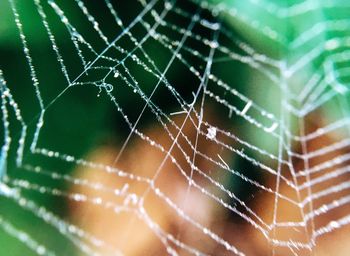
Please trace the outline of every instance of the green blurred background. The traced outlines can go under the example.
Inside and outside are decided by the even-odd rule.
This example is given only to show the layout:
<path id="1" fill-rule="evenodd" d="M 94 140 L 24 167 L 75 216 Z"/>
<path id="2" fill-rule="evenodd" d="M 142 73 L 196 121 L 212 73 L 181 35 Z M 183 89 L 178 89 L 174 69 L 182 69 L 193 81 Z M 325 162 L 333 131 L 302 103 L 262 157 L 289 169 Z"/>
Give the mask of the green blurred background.
<path id="1" fill-rule="evenodd" d="M 38 141 L 38 146 L 82 158 L 94 149 L 104 145 L 116 146 L 122 144 L 129 132 L 129 128 L 104 91 L 100 92 L 99 88 L 90 84 L 74 86 L 57 99 L 56 97 L 67 85 L 36 6 L 33 1 L 16 0 L 15 2 L 40 83 L 39 87 L 45 105 L 55 99 L 52 105 L 45 113 L 45 122 Z M 301 47 L 293 47 L 294 40 L 317 23 L 331 21 L 335 19 L 347 20 L 349 8 L 320 8 L 304 14 L 283 18 L 277 17 L 277 10 L 294 5 L 300 1 L 260 1 L 259 5 L 248 1 L 214 1 L 210 2 L 218 7 L 208 7 L 214 10 L 221 9 L 230 10 L 235 16 L 225 11 L 214 18 L 209 10 L 202 10 L 201 17 L 216 22 L 220 21 L 226 30 L 232 32 L 232 38 L 246 42 L 258 52 L 275 59 L 281 59 L 288 65 L 299 59 L 319 44 L 335 37 L 345 37 L 349 31 L 325 31 L 320 33 Z M 28 126 L 25 151 L 23 162 L 44 167 L 48 170 L 55 170 L 61 173 L 71 174 L 75 167 L 73 163 L 31 154 L 29 150 L 39 116 L 40 109 L 31 80 L 28 66 L 9 2 L 5 0 L 0 0 L 0 68 Z M 280 87 L 269 80 L 257 70 L 236 60 L 225 62 L 214 62 L 212 73 L 240 92 L 279 118 L 281 93 Z M 26 231 L 43 244 L 60 255 L 76 255 L 77 248 L 55 229 L 30 213 L 11 200 L 1 196 L 0 208 L 1 216 L 20 229 Z M 77 54 L 67 29 L 46 0 L 41 2 L 71 79 L 78 76 L 84 68 Z M 10 117 L 10 129 L 12 141 L 6 171 L 8 176 L 64 189 L 67 184 L 22 170 L 15 165 L 16 150 L 21 128 L 12 111 Z M 227 125 L 236 126 L 236 135 L 276 155 L 277 151 L 277 142 L 265 133 L 239 118 L 227 118 L 229 111 L 213 104 L 213 108 L 217 107 Z M 74 1 L 57 1 L 72 25 L 88 40 L 97 52 L 101 52 L 106 46 Z M 127 115 L 133 123 L 141 111 L 144 103 L 121 79 L 116 79 L 112 83 L 114 96 Z M 166 76 L 183 98 L 190 102 L 198 83 L 190 84 L 193 78 L 180 62 L 174 62 Z M 115 22 L 102 1 L 86 1 L 86 6 L 99 23 L 102 30 L 110 40 L 122 33 L 122 29 Z M 300 74 L 289 81 L 291 94 L 301 90 L 305 80 L 315 72 L 320 72 L 319 67 L 328 56 L 335 53 L 331 50 L 323 53 L 307 65 Z M 65 219 L 67 216 L 66 202 L 50 196 L 29 191 L 22 194 Z M 36 255 L 24 245 L 4 232 L 0 230 L 0 255 Z M 144 48 L 160 70 L 165 68 L 171 57 L 171 53 L 155 40 L 151 39 L 144 44 Z M 133 21 L 144 8 L 138 1 L 112 1 L 125 25 Z M 128 58 L 125 62 L 141 89 L 148 95 L 157 81 Z M 176 110 L 176 104 L 168 98 L 169 93 L 163 85 L 152 99 L 166 114 Z M 251 163 L 235 157 L 232 168 L 252 171 L 244 174 L 258 180 L 264 180 Z M 254 192 L 246 190 L 241 182 L 233 178 L 227 182 L 233 191 L 237 192 L 242 198 Z M 219 43 L 239 54 L 245 54 L 235 42 L 220 34 Z M 336 120 L 342 115 L 335 103 L 330 101 L 326 118 Z M 165 18 L 180 28 L 185 28 L 190 20 L 174 15 Z M 136 25 L 131 32 L 139 42 L 147 33 L 147 29 L 140 25 Z M 97 81 L 105 71 L 92 71 L 82 77 L 81 81 Z M 146 112 L 140 123 L 141 128 L 157 122 L 151 112 Z M 197 8 L 192 2 L 180 1 L 175 5 L 193 14 Z M 188 41 L 186 45 L 207 56 L 209 47 Z M 157 32 L 165 34 L 172 40 L 181 40 L 180 35 L 161 27 Z M 117 45 L 129 51 L 135 46 L 124 36 Z M 188 58 L 191 66 L 203 68 L 203 61 Z M 124 55 L 114 48 L 105 55 L 120 58 Z M 204 37 L 211 38 L 212 34 L 208 31 L 195 27 L 196 31 Z M 231 98 L 231 104 L 243 109 L 244 104 L 236 98 Z M 85 48 L 82 53 L 88 61 L 95 57 Z M 164 3 L 160 2 L 153 9 L 159 13 L 164 9 Z M 146 15 L 144 20 L 153 25 L 155 19 L 150 15 Z M 259 160 L 259 155 L 248 150 L 247 154 Z M 266 66 L 276 76 L 280 75 L 277 69 Z M 111 65 L 102 60 L 98 65 Z M 141 51 L 137 50 L 135 54 L 142 57 Z M 345 82 L 350 76 L 344 76 Z"/>

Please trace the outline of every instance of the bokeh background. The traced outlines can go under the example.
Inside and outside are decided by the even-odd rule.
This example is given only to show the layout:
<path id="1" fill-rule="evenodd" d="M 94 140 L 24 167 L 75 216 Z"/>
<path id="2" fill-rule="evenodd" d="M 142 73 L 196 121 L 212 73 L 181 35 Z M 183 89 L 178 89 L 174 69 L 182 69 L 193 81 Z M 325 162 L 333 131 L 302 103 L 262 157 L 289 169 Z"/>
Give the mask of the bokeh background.
<path id="1" fill-rule="evenodd" d="M 110 75 L 104 81 L 100 80 L 109 71 L 100 67 L 109 67 L 113 64 L 107 59 L 101 59 L 79 78 L 76 84 L 60 95 L 68 85 L 34 1 L 13 1 L 18 11 L 38 79 L 41 96 L 47 109 L 37 146 L 90 161 L 120 168 L 140 176 L 152 176 L 165 155 L 156 152 L 146 143 L 133 134 L 121 156 L 115 161 L 131 130 L 111 100 L 112 94 L 130 121 L 134 124 L 144 106 L 144 101 L 122 77 L 128 75 L 121 64 L 116 68 L 121 75 Z M 308 59 L 304 68 L 286 81 L 288 88 L 283 88 L 264 75 L 264 70 L 280 78 L 280 70 L 270 65 L 262 64 L 257 68 L 219 52 L 215 54 L 211 72 L 226 84 L 280 119 L 284 111 L 281 107 L 282 98 L 300 108 L 291 95 L 302 93 L 306 83 L 315 73 L 325 78 L 323 67 L 326 60 L 339 53 L 347 51 L 349 31 L 343 28 L 347 24 L 349 9 L 342 1 L 334 1 L 335 8 L 317 7 L 307 12 L 292 7 L 299 5 L 297 1 L 213 1 L 197 4 L 191 1 L 178 1 L 175 6 L 189 14 L 200 12 L 200 19 L 221 24 L 226 33 L 219 32 L 219 45 L 242 57 L 248 54 L 240 46 L 240 42 L 247 43 L 260 56 L 282 61 L 283 65 L 290 66 L 317 47 L 335 38 L 343 47 L 325 49 L 313 59 Z M 53 170 L 63 175 L 97 181 L 110 188 L 122 188 L 126 182 L 91 168 L 57 158 L 31 153 L 29 148 L 33 139 L 41 110 L 33 85 L 10 1 L 1 0 L 0 5 L 0 69 L 28 127 L 23 160 L 23 165 L 40 166 L 49 172 Z M 116 218 L 109 212 L 93 204 L 78 202 L 29 189 L 22 189 L 21 195 L 34 201 L 39 206 L 44 206 L 63 219 L 72 222 L 120 248 L 129 255 L 162 255 L 166 252 L 157 238 L 138 222 L 126 225 L 132 214 Z M 188 213 L 215 230 L 228 240 L 254 255 L 266 255 L 272 247 L 238 216 L 223 207 L 211 203 L 193 191 L 186 194 L 188 182 L 175 174 L 179 171 L 167 162 L 167 172 L 159 178 L 159 186 L 169 197 L 185 204 L 179 207 L 189 210 L 189 205 L 196 203 L 199 208 Z M 9 198 L 0 197 L 0 216 L 27 233 L 59 255 L 82 255 L 81 250 L 57 230 Z M 210 98 L 202 108 L 198 99 L 194 108 L 199 112 L 203 109 L 205 120 L 274 155 L 278 156 L 278 140 L 240 116 L 230 113 L 230 109 Z M 9 186 L 16 186 L 10 181 L 22 180 L 71 193 L 79 192 L 94 197 L 98 195 L 93 190 L 45 175 L 16 166 L 16 152 L 22 128 L 11 111 L 9 117 L 10 125 L 11 147 L 2 174 L 9 177 Z M 188 64 L 188 68 L 177 59 L 173 62 L 165 76 L 174 89 L 189 103 L 201 82 L 189 69 L 193 67 L 204 73 L 207 61 L 193 56 L 193 51 L 208 57 L 211 47 L 190 37 L 184 44 L 191 51 L 181 48 L 180 52 Z M 271 220 L 273 209 L 273 199 L 235 176 L 204 160 L 198 159 L 197 164 L 261 215 Z M 137 59 L 148 63 L 140 48 L 128 57 L 136 45 L 125 35 L 104 55 L 119 60 L 126 58 L 124 64 L 132 75 L 127 79 L 148 96 L 159 80 L 153 75 L 156 71 L 149 72 L 137 63 Z M 170 233 L 179 234 L 185 241 L 212 255 L 225 255 L 223 249 L 201 237 L 194 239 L 196 233 L 174 214 L 150 195 L 146 204 L 153 218 Z M 73 43 L 77 40 L 47 1 L 40 1 L 71 80 L 80 75 L 84 67 Z M 215 145 L 202 136 L 198 139 L 200 147 L 207 156 L 216 159 L 220 153 L 232 170 L 237 170 L 245 176 L 267 186 L 276 183 L 275 179 L 253 163 L 224 147 Z M 75 1 L 56 1 L 70 22 L 98 54 L 107 46 L 94 27 Z M 347 93 L 339 94 L 305 117 L 305 134 L 349 115 L 346 108 Z M 110 42 L 123 31 L 102 1 L 84 1 L 85 5 Z M 147 108 L 136 127 L 167 149 L 172 141 L 151 110 Z M 172 52 L 159 41 L 150 37 L 142 47 L 160 71 L 165 69 L 172 57 Z M 181 125 L 184 116 L 170 115 L 180 109 L 163 82 L 152 98 L 153 102 L 176 123 Z M 182 37 L 180 30 L 188 26 L 191 16 L 185 17 L 172 12 L 164 20 L 176 27 L 161 26 L 155 30 L 171 42 L 180 41 Z M 126 27 L 144 10 L 143 1 L 110 1 Z M 0 255 L 37 255 L 17 239 L 0 230 Z M 262 156 L 250 148 L 223 138 L 224 143 L 275 169 L 278 163 Z M 344 138 L 348 133 L 346 126 L 312 142 L 307 147 L 316 149 Z M 348 57 L 344 53 L 332 67 L 345 91 L 348 83 Z M 207 87 L 238 109 L 243 109 L 247 103 L 217 87 L 211 79 Z M 139 43 L 149 32 L 145 24 L 154 24 L 154 16 L 150 13 L 143 17 L 144 22 L 132 28 L 131 33 Z M 198 22 L 191 32 L 212 40 L 214 32 Z M 292 116 L 287 116 L 290 133 L 301 135 L 300 120 Z M 314 165 L 345 153 L 349 150 L 345 147 L 314 161 Z M 193 143 L 196 139 L 196 128 L 187 122 L 183 129 Z M 82 55 L 88 64 L 96 57 L 85 45 L 81 44 Z M 193 178 L 213 193 L 225 197 L 221 192 L 207 184 L 200 176 Z M 174 153 L 188 175 L 191 169 L 181 156 L 181 151 L 175 148 Z M 252 118 L 270 127 L 273 123 L 250 109 Z M 140 193 L 147 189 L 128 181 L 131 192 Z M 159 14 L 164 10 L 164 1 L 159 1 L 152 9 Z M 305 168 L 299 158 L 293 161 L 296 170 Z M 290 146 L 296 152 L 303 152 L 299 141 Z M 110 94 L 100 85 L 104 82 L 112 85 Z M 279 10 L 286 10 L 292 14 L 281 19 Z M 326 86 L 320 97 L 335 89 L 331 86 Z M 318 24 L 326 24 L 326 29 L 319 31 L 313 27 Z M 298 46 L 300 35 L 311 38 Z M 281 206 L 281 215 L 289 210 L 288 206 Z M 193 151 L 184 145 L 184 151 L 192 156 Z M 242 238 L 237 238 L 235 232 L 242 230 Z M 338 218 L 346 214 L 346 209 L 342 208 Z M 102 193 L 101 197 L 112 200 L 110 195 Z M 226 197 L 226 202 L 235 205 L 234 200 Z M 310 6 L 316 5 L 317 1 L 308 1 Z M 320 249 L 319 255 L 329 255 Z M 346 180 L 347 176 L 340 176 L 340 181 Z M 329 187 L 338 181 L 330 181 Z M 293 197 L 288 190 L 285 195 Z M 340 255 L 347 255 L 337 249 Z"/>

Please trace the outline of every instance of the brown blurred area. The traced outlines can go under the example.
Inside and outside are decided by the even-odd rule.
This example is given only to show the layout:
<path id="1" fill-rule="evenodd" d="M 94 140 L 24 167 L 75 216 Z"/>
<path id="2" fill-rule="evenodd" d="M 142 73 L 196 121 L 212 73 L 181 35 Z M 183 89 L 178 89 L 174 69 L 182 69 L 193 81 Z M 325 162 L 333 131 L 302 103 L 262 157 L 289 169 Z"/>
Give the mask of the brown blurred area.
<path id="1" fill-rule="evenodd" d="M 307 217 L 311 210 L 318 212 L 314 218 L 309 218 L 306 227 L 280 227 L 275 229 L 272 237 L 277 240 L 282 241 L 292 241 L 304 243 L 310 243 L 312 230 L 320 230 L 327 226 L 333 226 L 332 231 L 316 237 L 312 250 L 308 249 L 290 249 L 276 246 L 274 252 L 278 255 L 318 255 L 323 256 L 330 255 L 345 256 L 350 254 L 350 244 L 348 243 L 350 232 L 350 227 L 346 225 L 342 227 L 338 227 L 334 220 L 339 220 L 346 217 L 350 209 L 350 204 L 341 204 L 339 199 L 346 197 L 349 193 L 349 189 L 331 189 L 336 185 L 346 183 L 350 177 L 348 171 L 343 172 L 335 176 L 335 172 L 346 168 L 348 161 L 339 161 L 339 156 L 350 153 L 350 148 L 346 146 L 335 150 L 330 150 L 326 153 L 312 156 L 305 161 L 299 158 L 292 159 L 295 173 L 300 174 L 306 169 L 311 171 L 311 175 L 299 175 L 296 180 L 292 177 L 290 169 L 281 170 L 289 180 L 293 180 L 301 187 L 299 193 L 281 181 L 279 192 L 283 195 L 298 202 L 302 202 L 306 200 L 308 196 L 318 195 L 317 197 L 305 204 L 302 208 L 294 205 L 285 200 L 279 200 L 277 207 L 277 222 L 302 222 L 303 218 Z M 336 144 L 344 138 L 336 131 L 305 141 L 305 144 L 297 142 L 293 151 L 306 155 Z M 258 215 L 267 220 L 274 208 L 275 202 L 275 198 L 273 195 L 255 199 L 260 202 L 256 210 Z M 304 120 L 305 130 L 305 134 L 310 134 L 327 125 L 326 121 L 321 118 L 321 113 L 319 112 Z M 257 239 L 254 246 L 260 247 L 263 253 L 256 255 L 270 255 L 272 246 L 267 251 L 262 250 L 267 242 Z M 271 187 L 276 184 L 276 180 L 270 180 Z M 321 182 L 314 182 L 325 178 L 329 177 Z M 311 182 L 312 186 L 307 186 L 307 182 Z M 318 169 L 322 170 L 317 172 L 312 171 Z M 332 205 L 337 207 L 329 209 Z"/>
<path id="2" fill-rule="evenodd" d="M 185 151 L 192 161 L 193 151 L 183 137 L 179 136 L 178 144 L 173 147 L 171 153 L 184 173 L 168 157 L 161 169 L 158 168 L 166 157 L 166 153 L 151 146 L 143 140 L 136 139 L 136 134 L 116 164 L 115 159 L 121 149 L 109 146 L 98 148 L 88 156 L 89 161 L 101 163 L 107 166 L 113 166 L 121 170 L 130 170 L 129 174 L 152 179 L 156 177 L 154 187 L 159 189 L 164 196 L 169 199 L 187 216 L 236 247 L 247 255 L 335 255 L 344 256 L 349 255 L 350 249 L 349 239 L 350 229 L 346 226 L 317 237 L 313 250 L 274 246 L 254 227 L 239 216 L 234 214 L 194 186 L 189 186 L 189 180 L 184 177 L 192 177 L 193 182 L 219 198 L 228 198 L 225 194 L 192 168 L 183 156 Z M 105 241 L 114 248 L 118 248 L 124 255 L 167 255 L 166 247 L 171 247 L 180 255 L 190 255 L 189 252 L 169 240 L 162 240 L 165 234 L 177 239 L 182 243 L 210 255 L 234 255 L 234 253 L 227 251 L 223 245 L 214 240 L 201 229 L 193 225 L 173 208 L 146 183 L 133 178 L 124 177 L 90 168 L 78 168 L 74 176 L 102 185 L 110 191 L 98 190 L 84 186 L 72 186 L 71 192 L 86 195 L 91 198 L 100 198 L 105 202 L 125 207 L 120 211 L 100 203 L 88 203 L 70 202 L 70 213 L 72 220 L 85 230 Z M 303 243 L 310 243 L 310 234 L 312 229 L 317 229 L 345 216 L 350 206 L 346 204 L 310 219 L 305 227 L 277 227 L 268 234 L 270 238 L 279 241 L 293 241 Z M 276 222 L 301 222 L 310 209 L 314 210 L 331 203 L 349 193 L 348 189 L 329 193 L 312 201 L 312 207 L 308 202 L 301 208 L 283 199 L 278 199 L 276 211 Z M 310 192 L 314 194 L 330 187 L 348 180 L 349 175 L 345 173 L 301 190 L 299 194 L 284 182 L 280 182 L 279 193 L 296 201 L 304 201 Z M 267 223 L 272 223 L 276 201 L 275 194 L 256 193 L 253 199 L 246 204 Z M 294 152 L 303 153 L 306 148 L 309 153 L 336 142 L 338 138 L 332 133 L 307 141 L 304 146 L 299 142 L 295 144 Z M 230 152 L 222 150 L 221 146 L 209 140 L 203 135 L 199 135 L 197 148 L 205 155 L 216 159 L 219 152 L 222 159 L 230 159 Z M 217 177 L 223 185 L 227 177 L 218 167 L 198 154 L 193 164 L 210 177 Z M 160 145 L 167 149 L 171 148 L 173 141 L 163 127 L 153 125 L 147 129 L 146 134 Z M 349 149 L 344 148 L 307 159 L 308 169 L 312 168 L 346 153 Z M 310 178 L 314 179 L 345 166 L 346 162 L 332 165 L 308 177 L 301 175 L 295 181 L 300 185 Z M 197 131 L 192 122 L 186 121 L 182 131 L 194 146 L 196 143 Z M 313 117 L 307 121 L 307 134 L 324 126 L 323 120 Z M 296 157 L 293 161 L 294 172 L 299 173 L 306 168 L 304 161 Z M 213 112 L 205 115 L 208 122 L 222 125 Z M 286 168 L 280 171 L 290 180 L 294 180 L 290 170 Z M 266 181 L 271 188 L 276 188 L 276 178 L 271 178 Z M 180 127 L 184 121 L 184 116 L 177 116 L 174 121 Z M 140 200 L 143 196 L 144 213 L 140 213 Z M 110 251 L 102 249 L 102 255 L 111 255 Z M 216 138 L 227 144 L 228 137 Z M 169 130 L 176 137 L 177 131 L 173 128 Z"/>
<path id="3" fill-rule="evenodd" d="M 115 173 L 99 172 L 94 169 L 81 168 L 75 171 L 77 177 L 102 184 L 106 187 L 123 189 L 127 183 L 127 196 L 116 197 L 113 193 L 103 192 L 81 186 L 72 187 L 72 192 L 86 195 L 92 198 L 101 197 L 105 202 L 110 201 L 119 205 L 127 204 L 131 209 L 130 211 L 119 213 L 94 204 L 80 203 L 75 202 L 70 204 L 72 218 L 76 221 L 86 230 L 119 249 L 126 255 L 166 255 L 165 247 L 152 229 L 147 225 L 138 212 L 138 202 L 132 202 L 130 195 L 136 195 L 135 199 L 144 196 L 144 207 L 149 217 L 166 232 L 179 239 L 184 243 L 195 247 L 204 252 L 211 253 L 217 249 L 217 243 L 204 234 L 201 230 L 190 225 L 177 213 L 149 188 L 148 184 L 133 179 L 118 177 Z M 92 162 L 102 163 L 109 166 L 114 166 L 121 170 L 131 170 L 130 174 L 152 179 L 156 176 L 154 185 L 168 198 L 172 200 L 187 215 L 194 219 L 203 226 L 210 228 L 217 234 L 223 234 L 225 222 L 225 212 L 206 196 L 193 186 L 189 187 L 188 177 L 192 176 L 194 183 L 209 190 L 214 189 L 196 170 L 192 170 L 190 165 L 183 155 L 182 150 L 193 160 L 193 151 L 183 137 L 179 135 L 178 146 L 173 147 L 171 154 L 176 160 L 183 172 L 172 162 L 169 156 L 157 175 L 156 171 L 166 157 L 166 153 L 150 145 L 143 140 L 132 140 L 128 143 L 132 146 L 125 150 L 117 164 L 115 164 L 115 159 L 120 149 L 109 147 L 97 148 L 88 158 Z M 173 141 L 163 127 L 156 127 L 152 126 L 146 132 L 148 136 L 167 149 L 172 147 Z M 202 135 L 198 135 L 197 147 L 204 154 L 208 156 L 215 156 L 220 150 L 219 146 L 211 142 Z M 213 177 L 214 164 L 197 155 L 194 162 L 196 166 L 207 174 Z M 196 139 L 196 127 L 187 119 L 182 131 L 194 146 Z M 173 120 L 180 128 L 184 121 L 185 117 L 180 115 Z M 173 126 L 169 131 L 176 137 L 178 132 Z M 208 115 L 211 122 L 214 115 Z M 180 254 L 186 254 L 180 250 Z"/>

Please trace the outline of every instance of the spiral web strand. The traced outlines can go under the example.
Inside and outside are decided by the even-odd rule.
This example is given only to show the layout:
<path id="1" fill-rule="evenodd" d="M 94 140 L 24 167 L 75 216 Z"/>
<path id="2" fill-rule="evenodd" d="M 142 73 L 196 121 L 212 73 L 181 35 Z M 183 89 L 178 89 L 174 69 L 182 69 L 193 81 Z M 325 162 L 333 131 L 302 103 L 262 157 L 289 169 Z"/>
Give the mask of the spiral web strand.
<path id="1" fill-rule="evenodd" d="M 198 193 L 217 208 L 229 212 L 251 228 L 268 243 L 273 254 L 278 254 L 281 248 L 291 255 L 311 254 L 321 237 L 347 227 L 350 221 L 348 204 L 350 183 L 347 179 L 350 141 L 346 80 L 349 76 L 349 35 L 321 40 L 311 50 L 298 52 L 323 33 L 348 31 L 349 20 L 335 18 L 312 25 L 290 42 L 278 29 L 258 21 L 233 6 L 203 2 L 188 1 L 195 11 L 191 12 L 175 1 L 134 1 L 140 12 L 126 24 L 119 15 L 118 4 L 107 0 L 101 2 L 114 24 L 102 24 L 84 1 L 75 0 L 74 7 L 88 22 L 98 43 L 86 37 L 59 1 L 33 0 L 33 5 L 51 49 L 58 64 L 53 71 L 61 74 L 66 84 L 49 97 L 41 91 L 51 86 L 41 82 L 29 41 L 34 36 L 26 32 L 26 23 L 22 21 L 17 1 L 8 0 L 9 5 L 22 47 L 27 69 L 19 72 L 29 72 L 31 85 L 39 111 L 29 119 L 21 113 L 26 110 L 17 102 L 12 85 L 6 80 L 6 72 L 0 70 L 1 102 L 4 140 L 1 152 L 1 197 L 8 199 L 25 211 L 34 215 L 68 240 L 82 253 L 88 255 L 100 255 L 101 248 L 113 255 L 124 255 L 122 250 L 51 211 L 49 207 L 29 197 L 27 192 L 43 194 L 62 200 L 94 205 L 118 215 L 124 213 L 141 220 L 161 243 L 169 255 L 205 255 L 213 253 L 184 240 L 180 230 L 189 225 L 213 243 L 223 255 L 249 255 L 244 246 L 235 240 L 234 231 L 231 238 L 219 233 L 191 213 L 186 203 L 192 193 Z M 75 88 L 96 92 L 96 103 L 104 96 L 129 129 L 112 164 L 106 164 L 58 151 L 40 139 L 52 109 L 62 103 L 61 99 Z M 272 109 L 265 100 L 255 98 L 234 84 L 226 83 L 215 66 L 231 62 L 238 63 L 262 77 L 267 82 L 251 81 L 249 85 L 255 90 L 275 90 L 278 110 Z M 287 46 L 296 57 L 278 59 L 262 53 L 233 34 L 223 21 L 223 16 L 235 19 L 273 41 Z M 327 1 L 322 7 L 317 1 L 309 0 L 286 7 L 250 0 L 246 5 L 280 19 L 292 19 L 320 9 L 350 8 L 340 2 Z M 148 173 L 140 173 L 119 167 L 135 137 L 163 156 L 158 165 Z M 122 186 L 114 188 L 29 161 L 29 155 L 71 164 L 76 167 L 93 169 L 97 173 L 107 173 L 120 178 Z M 269 219 L 250 203 L 261 198 L 253 195 L 248 202 L 226 183 L 197 163 L 200 159 L 226 177 L 235 177 L 239 182 L 273 198 Z M 3 231 L 39 255 L 60 255 L 34 236 L 0 214 L 0 225 Z M 225 121 L 238 120 L 269 139 L 276 146 L 276 150 L 267 147 L 207 117 L 208 105 L 213 105 L 225 112 Z M 166 229 L 153 218 L 146 205 L 150 195 L 154 196 L 181 220 L 181 228 L 177 234 Z M 16 176 L 15 172 L 26 172 L 33 176 L 80 186 L 112 195 L 118 199 L 118 203 L 99 197 L 50 186 L 37 180 Z M 186 184 L 185 194 L 180 204 L 159 184 L 162 176 L 167 175 L 169 163 Z M 65 40 L 71 44 L 71 55 L 79 60 L 79 72 L 66 64 L 66 53 L 62 53 L 62 34 L 56 34 L 52 19 L 57 18 L 67 34 Z M 308 117 L 332 105 L 337 105 L 337 120 L 328 119 L 314 130 L 308 128 Z M 183 94 L 171 74 L 173 65 L 180 66 L 193 77 L 189 94 Z M 171 143 L 161 142 L 141 126 L 146 114 L 151 116 Z M 119 87 L 127 88 L 128 92 L 139 100 L 132 116 L 118 96 Z M 229 160 L 232 156 L 242 159 L 273 183 L 252 177 L 244 168 L 233 166 Z M 167 52 L 165 64 L 158 64 L 153 53 L 146 47 L 151 40 Z M 167 109 L 159 105 L 156 99 L 159 89 L 175 103 L 176 108 Z M 290 204 L 300 216 L 287 220 L 281 217 L 283 204 Z M 305 239 L 281 238 L 278 234 L 282 228 L 305 234 Z M 309 143 L 330 136 L 335 139 L 315 148 L 310 148 Z M 145 88 L 143 78 L 135 73 L 136 67 L 153 82 L 151 88 Z M 130 192 L 128 187 L 135 183 L 147 187 L 142 193 Z M 200 147 L 202 140 L 220 149 L 212 153 Z M 114 38 L 104 32 L 106 25 L 115 27 Z M 314 65 L 315 72 L 305 78 L 302 72 Z M 15 155 L 16 171 L 10 171 L 11 154 Z M 186 128 L 189 124 L 195 131 L 195 136 L 191 139 Z M 21 128 L 16 133 L 12 132 L 12 121 Z M 145 34 L 141 37 L 133 30 L 142 30 Z M 330 215 L 323 223 L 317 219 Z M 331 214 L 339 210 L 341 214 Z"/>

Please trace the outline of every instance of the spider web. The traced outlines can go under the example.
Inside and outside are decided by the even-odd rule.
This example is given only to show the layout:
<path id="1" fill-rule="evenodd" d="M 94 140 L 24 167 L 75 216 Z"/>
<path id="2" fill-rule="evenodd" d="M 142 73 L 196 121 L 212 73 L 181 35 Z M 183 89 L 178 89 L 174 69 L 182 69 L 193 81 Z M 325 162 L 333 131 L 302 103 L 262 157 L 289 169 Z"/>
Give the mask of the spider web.
<path id="1" fill-rule="evenodd" d="M 2 208 L 0 223 L 3 232 L 38 255 L 65 255 L 53 245 L 60 239 L 70 244 L 76 254 L 99 255 L 120 255 L 125 252 L 117 245 L 107 241 L 57 211 L 57 205 L 67 201 L 83 205 L 89 204 L 118 216 L 126 215 L 129 222 L 140 220 L 161 244 L 165 254 L 175 255 L 259 255 L 259 241 L 265 241 L 266 252 L 279 255 L 308 255 L 317 250 L 320 239 L 347 228 L 350 221 L 349 208 L 349 127 L 348 106 L 349 52 L 348 19 L 345 14 L 350 6 L 340 1 L 307 1 L 280 6 L 270 2 L 249 0 L 245 3 L 225 2 L 139 0 L 128 4 L 106 0 L 99 3 L 102 11 L 94 11 L 92 3 L 78 0 L 70 2 L 32 0 L 25 4 L 9 0 L 6 7 L 10 12 L 22 50 L 11 65 L 2 60 L 0 74 L 3 135 L 0 164 Z M 85 127 L 89 132 L 99 127 L 93 117 L 94 109 L 113 115 L 120 130 L 119 147 L 109 162 L 86 158 L 88 143 L 74 127 Z M 5 207 L 16 209 L 26 216 L 32 215 L 38 225 L 49 226 L 42 233 L 50 231 L 48 238 L 33 231 Z M 74 169 L 90 170 L 94 173 L 116 178 L 115 186 L 74 175 Z M 224 227 L 205 221 L 206 207 L 201 202 L 224 214 L 212 217 L 219 223 L 230 216 L 240 224 Z M 175 231 L 164 224 L 155 212 L 167 211 L 170 217 L 179 219 Z M 250 244 L 239 236 L 242 226 L 258 240 Z M 150 165 L 135 144 L 158 156 Z M 23 65 L 17 72 L 26 82 L 10 74 L 20 59 Z M 47 56 L 35 44 L 36 38 L 44 38 Z M 176 196 L 177 184 L 185 184 L 182 196 Z M 93 193 L 71 191 L 72 186 L 86 188 Z M 32 11 L 30 19 L 21 14 L 26 7 Z M 133 241 L 134 234 L 124 234 L 121 239 Z M 198 239 L 189 239 L 185 229 L 190 230 Z M 261 205 L 263 198 L 270 198 L 271 204 Z M 98 193 L 111 195 L 107 199 Z M 29 19 L 35 20 L 31 29 Z M 273 46 L 266 49 L 264 42 Z M 133 164 L 125 164 L 125 158 Z M 69 121 L 62 121 L 66 115 Z"/>

